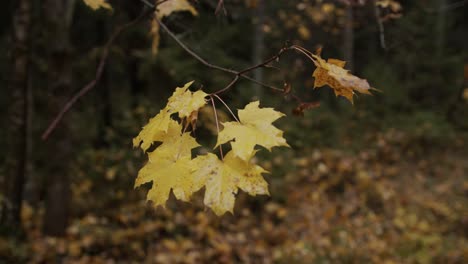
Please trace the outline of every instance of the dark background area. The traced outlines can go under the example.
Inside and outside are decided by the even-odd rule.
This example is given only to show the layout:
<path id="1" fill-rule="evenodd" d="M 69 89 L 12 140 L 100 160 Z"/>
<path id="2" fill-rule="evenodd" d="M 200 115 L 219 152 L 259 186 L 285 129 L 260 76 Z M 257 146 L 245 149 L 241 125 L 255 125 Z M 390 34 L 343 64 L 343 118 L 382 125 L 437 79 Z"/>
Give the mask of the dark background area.
<path id="1" fill-rule="evenodd" d="M 201 203 L 202 192 L 190 203 L 178 202 L 172 196 L 166 208 L 155 208 L 145 201 L 147 187 L 133 189 L 134 181 L 146 158 L 140 151 L 132 148 L 132 140 L 151 117 L 158 113 L 176 87 L 195 79 L 194 88 L 212 92 L 224 88 L 234 76 L 207 67 L 188 54 L 162 30 L 158 54 L 152 54 L 149 16 L 124 31 L 111 46 L 102 77 L 96 86 L 76 103 L 45 141 L 40 136 L 70 98 L 94 78 L 104 46 L 116 28 L 138 17 L 145 7 L 140 1 L 111 0 L 113 11 L 102 9 L 93 11 L 80 0 L 3 1 L 0 10 L 0 120 L 3 128 L 0 132 L 0 263 L 296 263 L 468 263 L 468 1 L 430 0 L 402 1 L 400 10 L 396 1 L 376 1 L 391 4 L 377 7 L 375 1 L 312 1 L 225 0 L 226 14 L 214 14 L 218 0 L 191 1 L 199 14 L 193 17 L 189 12 L 177 12 L 164 19 L 164 23 L 197 54 L 211 63 L 227 68 L 240 70 L 273 56 L 286 44 L 293 43 L 313 51 L 322 46 L 322 57 L 347 60 L 347 69 L 381 91 L 372 96 L 357 95 L 353 105 L 327 88 L 313 89 L 313 63 L 296 52 L 285 53 L 274 65 L 280 69 L 264 68 L 250 74 L 256 79 L 281 88 L 285 81 L 291 85 L 294 94 L 308 102 L 320 101 L 320 107 L 306 111 L 303 117 L 293 116 L 296 101 L 243 79 L 221 96 L 232 109 L 240 109 L 253 99 L 288 114 L 277 123 L 291 147 L 261 152 L 257 162 L 271 172 L 266 178 L 270 185 L 271 197 L 252 197 L 240 192 L 233 215 L 216 216 Z M 196 133 L 199 142 L 214 145 L 213 117 L 206 111 L 201 111 Z"/>

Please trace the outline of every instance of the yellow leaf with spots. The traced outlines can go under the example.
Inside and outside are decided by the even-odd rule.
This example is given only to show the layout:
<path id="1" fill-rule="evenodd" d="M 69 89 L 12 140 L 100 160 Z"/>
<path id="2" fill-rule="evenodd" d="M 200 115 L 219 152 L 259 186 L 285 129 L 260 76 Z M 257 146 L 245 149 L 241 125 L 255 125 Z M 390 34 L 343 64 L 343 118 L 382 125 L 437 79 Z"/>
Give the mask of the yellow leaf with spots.
<path id="1" fill-rule="evenodd" d="M 315 79 L 314 88 L 317 88 L 326 85 L 333 89 L 336 96 L 342 96 L 349 100 L 352 104 L 355 92 L 371 95 L 370 90 L 377 90 L 371 87 L 367 81 L 349 73 L 349 71 L 343 68 L 346 62 L 335 59 L 329 59 L 326 61 L 319 56 L 312 54 L 314 63 L 317 67 L 313 74 Z"/>
<path id="2" fill-rule="evenodd" d="M 254 147 L 257 145 L 263 146 L 269 150 L 273 147 L 278 146 L 289 146 L 283 136 L 283 132 L 271 124 L 276 120 L 284 115 L 283 113 L 276 111 L 272 108 L 259 108 L 259 101 L 251 102 L 243 109 L 238 111 L 239 118 L 240 122 L 226 122 L 221 124 L 225 127 L 219 134 L 216 146 L 218 146 L 234 139 L 231 143 L 233 154 L 245 161 L 248 161 L 255 153 Z"/>
<path id="3" fill-rule="evenodd" d="M 104 8 L 110 10 L 112 10 L 112 8 L 110 4 L 109 4 L 104 0 L 83 0 L 85 4 L 91 8 L 91 9 L 96 10 L 100 8 Z"/>
<path id="4" fill-rule="evenodd" d="M 187 133 L 175 133 L 166 137 L 164 142 L 152 152 L 148 154 L 150 159 L 147 164 L 139 171 L 138 176 L 135 182 L 135 187 L 152 181 L 152 186 L 147 195 L 147 200 L 153 201 L 156 206 L 160 205 L 164 206 L 169 196 L 171 189 L 176 198 L 184 201 L 188 201 L 193 193 L 197 190 L 193 180 L 192 174 L 196 168 L 193 166 L 193 162 L 191 158 L 191 150 L 200 145 Z"/>
<path id="5" fill-rule="evenodd" d="M 268 184 L 263 178 L 262 174 L 267 172 L 259 166 L 235 157 L 234 152 L 229 152 L 221 162 L 216 155 L 210 153 L 204 156 L 200 156 L 193 160 L 199 169 L 194 173 L 195 188 L 200 188 L 204 185 L 206 188 L 204 200 L 204 204 L 212 209 L 216 214 L 220 216 L 227 212 L 233 213 L 235 198 L 239 188 L 253 196 L 264 194 L 269 195 Z"/>

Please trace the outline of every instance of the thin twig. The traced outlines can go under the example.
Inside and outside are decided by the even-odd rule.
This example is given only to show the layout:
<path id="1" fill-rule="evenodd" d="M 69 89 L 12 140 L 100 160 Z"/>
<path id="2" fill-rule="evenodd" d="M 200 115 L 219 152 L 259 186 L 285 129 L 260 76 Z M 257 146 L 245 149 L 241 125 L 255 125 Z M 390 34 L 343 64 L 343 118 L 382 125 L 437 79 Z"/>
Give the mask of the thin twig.
<path id="1" fill-rule="evenodd" d="M 177 37 L 159 18 L 155 17 L 154 18 L 160 26 L 177 44 L 194 58 L 206 66 L 213 69 L 236 75 L 250 81 L 267 88 L 278 91 L 282 91 L 279 88 L 260 82 L 245 74 L 246 73 L 251 71 L 257 68 L 262 67 L 272 61 L 277 59 L 281 53 L 288 49 L 284 47 L 277 55 L 270 59 L 264 62 L 254 66 L 241 71 L 234 70 L 223 67 L 210 63 L 196 53 Z M 156 6 L 144 0 L 141 0 L 144 4 L 154 9 Z M 233 86 L 237 82 L 238 78 L 235 78 L 232 84 L 228 84 L 229 88 Z M 225 91 L 225 87 L 221 90 Z"/>
<path id="2" fill-rule="evenodd" d="M 193 51 L 175 35 L 161 20 L 156 17 L 155 16 L 156 21 L 157 21 L 161 28 L 163 28 L 170 37 L 174 40 L 188 53 L 197 60 L 206 66 L 210 68 L 216 69 L 225 72 L 233 74 L 238 74 L 238 72 L 234 70 L 215 65 L 208 62 Z"/>
<path id="3" fill-rule="evenodd" d="M 59 123 L 63 117 L 77 101 L 95 87 L 102 75 L 109 52 L 110 47 L 118 36 L 124 31 L 135 24 L 141 19 L 147 15 L 153 13 L 157 5 L 164 3 L 169 0 L 162 0 L 156 3 L 156 5 L 144 0 L 139 0 L 150 8 L 145 11 L 136 19 L 118 28 L 112 35 L 106 44 L 99 64 L 98 65 L 95 78 L 85 86 L 69 100 L 48 127 L 42 135 L 42 139 L 46 140 Z M 292 49 L 298 50 L 299 51 L 314 61 L 314 59 L 306 53 L 309 52 L 301 47 L 294 46 L 283 48 L 274 56 L 263 62 L 240 71 L 238 71 L 222 67 L 208 62 L 193 51 L 184 43 L 156 16 L 154 18 L 158 23 L 169 35 L 175 41 L 189 54 L 207 67 L 235 75 L 234 79 L 224 88 L 212 94 L 216 95 L 230 89 L 239 79 L 241 77 L 252 82 L 270 89 L 277 92 L 281 92 L 284 90 L 256 80 L 245 74 L 257 68 L 264 67 L 271 62 L 279 59 L 283 52 Z"/>
<path id="4" fill-rule="evenodd" d="M 236 76 L 227 86 L 222 89 L 217 91 L 212 94 L 219 94 L 224 92 L 231 88 L 238 80 L 238 79 L 246 73 L 254 70 L 258 68 L 264 67 L 271 62 L 276 60 L 287 50 L 289 50 L 289 48 L 282 48 L 278 53 L 269 59 L 266 60 L 256 65 L 247 68 L 238 72 L 237 72 Z M 281 89 L 274 87 L 271 88 L 274 90 L 281 90 Z M 250 76 L 248 79 L 250 80 Z"/>
<path id="5" fill-rule="evenodd" d="M 305 49 L 302 47 L 296 45 L 292 45 L 291 48 L 292 49 L 296 50 L 300 52 L 315 63 L 316 61 L 314 57 L 312 56 L 316 56 L 314 54 L 306 49 Z"/>
<path id="6" fill-rule="evenodd" d="M 264 62 L 241 71 L 238 71 L 222 67 L 208 62 L 197 54 L 191 49 L 174 34 L 159 18 L 155 18 L 158 23 L 163 30 L 183 49 L 193 57 L 201 63 L 210 68 L 222 71 L 228 73 L 233 74 L 260 85 L 273 90 L 282 90 L 278 88 L 258 81 L 257 81 L 251 77 L 245 74 L 246 73 L 251 71 L 254 69 L 261 67 L 278 58 L 282 54 L 277 54 L 274 59 L 270 59 Z M 237 82 L 238 78 L 234 78 L 237 80 L 233 82 Z M 225 87 L 221 90 L 225 91 Z M 282 49 L 281 53 L 285 51 Z M 232 87 L 233 84 L 229 86 Z M 215 92 L 218 93 L 220 92 Z"/>
<path id="7" fill-rule="evenodd" d="M 211 94 L 219 94 L 224 92 L 225 91 L 229 90 L 239 79 L 239 75 L 236 75 L 234 78 L 228 85 L 221 89 Z"/>
<path id="8" fill-rule="evenodd" d="M 85 86 L 76 93 L 71 99 L 67 101 L 65 105 L 50 124 L 45 131 L 41 136 L 42 140 L 46 140 L 57 126 L 62 119 L 64 115 L 68 112 L 77 101 L 95 87 L 101 78 L 104 70 L 109 53 L 110 48 L 119 35 L 127 29 L 138 23 L 142 18 L 152 13 L 152 10 L 144 10 L 142 14 L 132 21 L 123 25 L 116 29 L 109 39 L 105 46 L 99 63 L 96 71 L 95 78 Z"/>
<path id="9" fill-rule="evenodd" d="M 220 131 L 219 124 L 218 115 L 217 117 L 217 112 L 215 104 L 213 97 L 213 96 L 210 95 L 210 99 L 212 104 L 215 120 L 217 129 L 217 133 L 219 136 Z M 224 158 L 223 152 L 222 145 L 219 145 L 221 159 L 225 159 Z"/>
<path id="10" fill-rule="evenodd" d="M 240 123 L 239 119 L 238 119 L 228 105 L 217 95 L 216 94 L 213 94 L 209 96 L 213 96 L 217 98 L 226 108 L 230 113 L 233 118 L 239 123 Z"/>

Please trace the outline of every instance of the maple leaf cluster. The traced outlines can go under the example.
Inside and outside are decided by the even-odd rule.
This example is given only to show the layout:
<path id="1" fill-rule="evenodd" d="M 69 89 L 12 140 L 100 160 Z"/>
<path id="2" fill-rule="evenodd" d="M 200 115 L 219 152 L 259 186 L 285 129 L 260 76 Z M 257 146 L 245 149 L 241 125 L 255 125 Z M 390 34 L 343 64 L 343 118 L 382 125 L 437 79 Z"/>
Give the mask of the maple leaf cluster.
<path id="1" fill-rule="evenodd" d="M 251 195 L 268 195 L 268 184 L 261 174 L 268 172 L 251 161 L 257 151 L 254 146 L 259 145 L 269 150 L 276 146 L 288 146 L 281 130 L 273 126 L 272 122 L 285 115 L 270 108 L 260 108 L 258 101 L 250 103 L 243 109 L 238 112 L 239 117 L 238 121 L 221 123 L 225 128 L 219 132 L 216 147 L 229 142 L 233 149 L 220 159 L 217 155 L 210 153 L 193 157 L 192 150 L 200 146 L 187 130 L 196 118 L 198 112 L 206 103 L 205 98 L 209 95 L 201 91 L 192 92 L 188 89 L 193 82 L 189 82 L 184 86 L 176 89 L 172 96 L 168 100 L 167 106 L 154 116 L 133 141 L 135 147 L 140 146 L 144 152 L 148 152 L 149 147 L 156 142 L 161 142 L 154 150 L 148 153 L 148 162 L 139 172 L 135 184 L 135 188 L 151 181 L 152 186 L 147 195 L 147 200 L 151 200 L 156 206 L 165 205 L 171 191 L 178 200 L 189 201 L 193 193 L 205 187 L 204 204 L 209 207 L 218 215 L 222 215 L 226 212 L 233 212 L 236 194 L 240 188 Z M 178 113 L 179 122 L 171 117 Z"/>

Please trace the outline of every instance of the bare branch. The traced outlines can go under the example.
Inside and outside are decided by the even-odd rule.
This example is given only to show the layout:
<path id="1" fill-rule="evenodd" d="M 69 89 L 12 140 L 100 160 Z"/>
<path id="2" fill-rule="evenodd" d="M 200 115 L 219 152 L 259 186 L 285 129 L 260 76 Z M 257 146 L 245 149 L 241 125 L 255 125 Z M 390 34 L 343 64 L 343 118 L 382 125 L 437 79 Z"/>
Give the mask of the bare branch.
<path id="1" fill-rule="evenodd" d="M 77 101 L 95 87 L 101 78 L 103 73 L 109 52 L 110 47 L 118 36 L 127 29 L 140 21 L 144 17 L 154 12 L 156 7 L 158 5 L 171 0 L 162 0 L 154 4 L 153 4 L 146 0 L 140 0 L 145 6 L 150 7 L 150 9 L 146 9 L 138 18 L 116 29 L 104 47 L 104 49 L 99 63 L 96 72 L 95 78 L 85 86 L 69 100 L 53 120 L 45 131 L 41 136 L 42 140 L 46 140 L 57 126 L 64 116 L 73 106 Z M 236 84 L 241 77 L 259 85 L 270 89 L 276 92 L 283 92 L 283 89 L 258 81 L 245 74 L 258 68 L 265 67 L 270 63 L 279 59 L 282 54 L 286 51 L 294 49 L 298 50 L 298 48 L 293 46 L 282 48 L 277 54 L 263 62 L 240 71 L 238 71 L 222 67 L 208 62 L 191 49 L 183 42 L 156 16 L 154 18 L 164 30 L 177 44 L 194 58 L 207 67 L 235 75 L 232 81 L 227 86 L 212 94 L 216 95 L 228 90 Z M 219 5 L 223 6 L 223 1 L 219 1 Z M 292 97 L 299 101 L 301 100 L 297 97 Z"/>
<path id="2" fill-rule="evenodd" d="M 95 78 L 86 85 L 81 89 L 68 101 L 66 103 L 62 109 L 53 120 L 49 125 L 45 131 L 41 136 L 42 140 L 46 140 L 57 126 L 62 119 L 64 115 L 68 112 L 77 101 L 95 87 L 101 78 L 104 70 L 109 53 L 110 48 L 119 35 L 126 30 L 136 24 L 144 17 L 153 12 L 147 9 L 141 13 L 141 15 L 132 21 L 117 28 L 113 33 L 104 47 L 102 55 L 96 71 Z"/>

